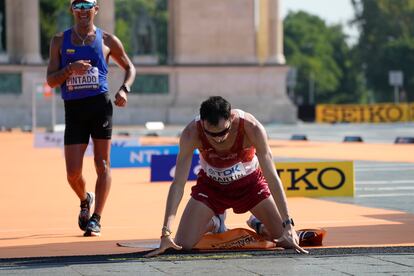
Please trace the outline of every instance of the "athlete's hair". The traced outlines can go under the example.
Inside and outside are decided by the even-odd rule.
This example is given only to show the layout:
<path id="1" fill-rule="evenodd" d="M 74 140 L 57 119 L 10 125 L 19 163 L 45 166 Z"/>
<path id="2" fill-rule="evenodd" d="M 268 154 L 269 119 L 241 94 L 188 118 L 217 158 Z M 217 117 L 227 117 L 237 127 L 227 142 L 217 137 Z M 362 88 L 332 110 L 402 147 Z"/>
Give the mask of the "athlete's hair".
<path id="1" fill-rule="evenodd" d="M 222 118 L 226 120 L 230 118 L 231 112 L 231 105 L 228 101 L 223 98 L 219 96 L 213 96 L 202 102 L 202 103 L 200 107 L 200 119 L 204 121 L 205 120 L 210 124 L 216 126 L 218 125 L 220 119 Z"/>

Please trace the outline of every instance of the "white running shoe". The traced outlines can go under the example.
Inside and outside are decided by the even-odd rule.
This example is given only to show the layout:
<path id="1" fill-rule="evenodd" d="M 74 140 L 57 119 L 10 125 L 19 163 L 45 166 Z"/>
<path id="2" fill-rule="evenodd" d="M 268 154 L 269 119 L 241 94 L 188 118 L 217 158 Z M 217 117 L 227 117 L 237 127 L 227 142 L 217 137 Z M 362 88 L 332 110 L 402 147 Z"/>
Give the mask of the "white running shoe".
<path id="1" fill-rule="evenodd" d="M 260 235 L 262 230 L 263 224 L 262 222 L 253 215 L 251 215 L 249 219 L 246 222 L 248 226 L 252 229 L 258 234 Z"/>
<path id="2" fill-rule="evenodd" d="M 228 230 L 226 226 L 225 227 L 226 212 L 226 210 L 223 214 L 215 215 L 212 219 L 214 224 L 214 228 L 212 232 L 215 233 L 222 233 L 227 231 Z"/>

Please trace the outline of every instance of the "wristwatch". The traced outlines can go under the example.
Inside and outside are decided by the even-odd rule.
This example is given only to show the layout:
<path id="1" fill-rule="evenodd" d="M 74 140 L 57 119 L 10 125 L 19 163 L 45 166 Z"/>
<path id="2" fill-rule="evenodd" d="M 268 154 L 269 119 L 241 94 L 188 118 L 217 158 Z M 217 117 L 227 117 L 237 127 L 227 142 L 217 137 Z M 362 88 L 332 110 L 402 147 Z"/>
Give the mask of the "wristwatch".
<path id="1" fill-rule="evenodd" d="M 284 229 L 287 225 L 291 225 L 294 226 L 294 222 L 292 218 L 288 218 L 288 219 L 282 222 L 282 225 Z"/>
<path id="2" fill-rule="evenodd" d="M 124 92 L 129 93 L 130 93 L 131 89 L 128 85 L 124 84 L 119 88 L 122 89 Z"/>

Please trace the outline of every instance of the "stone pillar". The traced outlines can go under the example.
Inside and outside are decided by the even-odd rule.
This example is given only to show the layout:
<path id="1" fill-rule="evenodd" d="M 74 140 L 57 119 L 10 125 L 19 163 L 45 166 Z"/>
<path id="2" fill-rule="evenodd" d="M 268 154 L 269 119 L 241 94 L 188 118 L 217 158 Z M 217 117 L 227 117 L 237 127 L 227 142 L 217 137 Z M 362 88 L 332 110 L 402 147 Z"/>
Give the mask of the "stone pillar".
<path id="1" fill-rule="evenodd" d="M 269 55 L 266 63 L 275 64 L 285 64 L 286 62 L 283 50 L 283 22 L 279 16 L 279 0 L 268 0 L 268 13 L 269 11 L 268 17 L 269 23 L 268 27 L 269 33 L 269 42 L 268 40 L 269 45 L 268 50 L 269 48 Z"/>
<path id="2" fill-rule="evenodd" d="M 21 50 L 21 45 L 16 43 L 18 35 L 17 29 L 19 22 L 22 22 L 17 18 L 20 16 L 15 16 L 16 12 L 16 7 L 19 1 L 17 0 L 6 0 L 5 3 L 6 17 L 5 22 L 7 39 L 6 40 L 7 46 L 6 46 L 9 59 L 10 63 L 20 63 L 19 53 Z"/>
<path id="3" fill-rule="evenodd" d="M 109 33 L 114 34 L 115 30 L 115 5 L 114 0 L 100 0 L 102 1 L 98 1 L 99 9 L 99 11 L 97 16 L 95 20 L 96 25 L 100 28 Z"/>
<path id="4" fill-rule="evenodd" d="M 168 0 L 168 28 L 168 39 L 167 37 L 168 43 L 168 64 L 173 65 L 175 62 L 174 56 L 175 50 L 174 45 L 175 47 L 175 27 L 176 23 L 175 22 L 176 18 L 176 14 L 174 0 Z"/>
<path id="5" fill-rule="evenodd" d="M 254 1 L 250 0 L 174 0 L 173 17 L 172 24 L 174 24 L 174 58 L 175 64 L 257 64 L 256 43 L 254 20 Z"/>
<path id="6" fill-rule="evenodd" d="M 258 59 L 261 65 L 268 60 L 269 54 L 269 21 L 268 17 L 269 11 L 268 13 L 269 7 L 269 0 L 254 0 L 255 6 L 254 4 L 255 21 L 257 53 Z"/>
<path id="7" fill-rule="evenodd" d="M 8 53 L 10 58 L 10 61 L 16 63 L 35 64 L 42 63 L 42 59 L 40 53 L 40 34 L 39 11 L 39 0 L 6 0 L 6 14 L 7 44 Z"/>

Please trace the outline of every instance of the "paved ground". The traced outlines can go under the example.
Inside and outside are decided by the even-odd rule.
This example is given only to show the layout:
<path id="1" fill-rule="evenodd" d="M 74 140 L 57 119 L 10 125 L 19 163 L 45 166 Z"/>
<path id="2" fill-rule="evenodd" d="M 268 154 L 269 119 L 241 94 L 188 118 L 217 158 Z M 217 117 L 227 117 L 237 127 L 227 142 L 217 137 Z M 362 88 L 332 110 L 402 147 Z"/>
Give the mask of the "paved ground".
<path id="1" fill-rule="evenodd" d="M 405 212 L 414 213 L 414 163 L 397 163 L 375 162 L 355 162 L 356 194 L 355 198 L 340 198 L 330 199 L 338 202 L 351 203 L 365 206 L 404 211 Z"/>
<path id="2" fill-rule="evenodd" d="M 181 254 L 167 255 L 152 259 L 144 259 L 136 254 L 109 256 L 50 258 L 7 261 L 0 262 L 0 275 L 118 275 L 248 275 L 382 275 L 414 275 L 414 247 L 407 248 L 379 248 L 338 250 L 332 249 L 312 250 L 310 255 L 305 256 L 287 252 L 253 252 L 186 255 Z"/>

